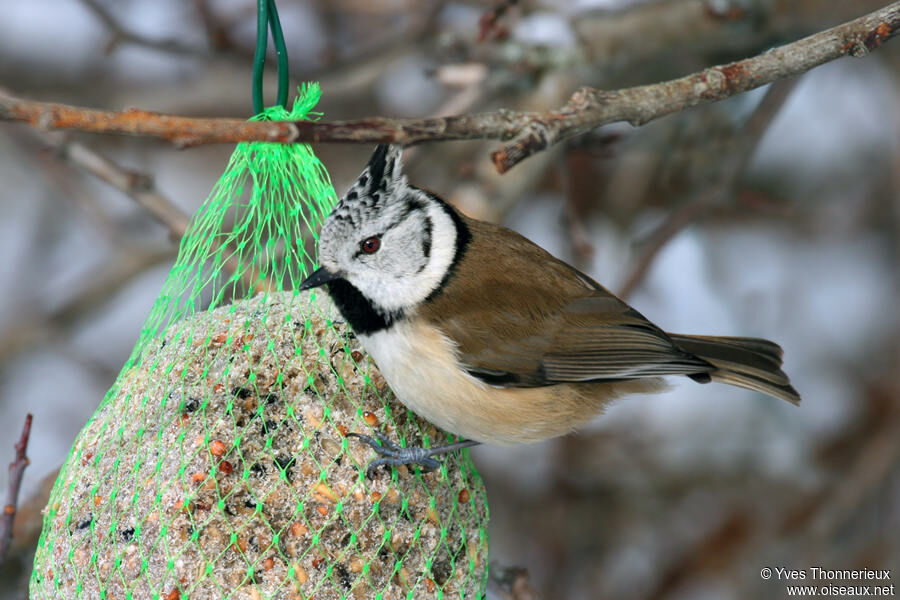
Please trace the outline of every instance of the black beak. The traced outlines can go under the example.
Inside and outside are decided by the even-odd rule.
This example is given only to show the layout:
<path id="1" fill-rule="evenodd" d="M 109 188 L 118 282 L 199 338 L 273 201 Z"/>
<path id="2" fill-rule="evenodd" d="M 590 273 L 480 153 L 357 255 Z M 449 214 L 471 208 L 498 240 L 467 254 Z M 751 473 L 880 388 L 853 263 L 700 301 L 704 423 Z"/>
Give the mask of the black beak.
<path id="1" fill-rule="evenodd" d="M 299 289 L 302 291 L 318 287 L 338 279 L 340 279 L 340 275 L 330 272 L 325 267 L 320 267 L 301 283 Z"/>

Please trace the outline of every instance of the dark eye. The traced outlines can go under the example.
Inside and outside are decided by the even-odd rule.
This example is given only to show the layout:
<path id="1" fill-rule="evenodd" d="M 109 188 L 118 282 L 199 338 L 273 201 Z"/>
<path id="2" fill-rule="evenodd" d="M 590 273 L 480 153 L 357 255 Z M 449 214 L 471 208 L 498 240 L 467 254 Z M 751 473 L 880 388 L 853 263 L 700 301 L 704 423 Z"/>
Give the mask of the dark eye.
<path id="1" fill-rule="evenodd" d="M 368 238 L 362 242 L 361 247 L 362 252 L 369 254 L 373 254 L 379 250 L 380 246 L 380 238 L 376 236 Z"/>

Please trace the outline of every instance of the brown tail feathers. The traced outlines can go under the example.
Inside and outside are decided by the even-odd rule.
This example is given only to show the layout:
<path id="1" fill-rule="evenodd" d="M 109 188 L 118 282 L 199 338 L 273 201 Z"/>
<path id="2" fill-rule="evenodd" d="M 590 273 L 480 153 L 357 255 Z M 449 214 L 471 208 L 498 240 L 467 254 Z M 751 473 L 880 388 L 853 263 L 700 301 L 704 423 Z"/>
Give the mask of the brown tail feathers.
<path id="1" fill-rule="evenodd" d="M 669 334 L 671 338 L 680 348 L 705 360 L 717 368 L 708 374 L 713 381 L 725 383 L 761 392 L 787 401 L 796 405 L 800 403 L 800 396 L 790 383 L 788 376 L 781 370 L 782 358 L 782 350 L 776 343 L 756 338 L 702 336 Z"/>

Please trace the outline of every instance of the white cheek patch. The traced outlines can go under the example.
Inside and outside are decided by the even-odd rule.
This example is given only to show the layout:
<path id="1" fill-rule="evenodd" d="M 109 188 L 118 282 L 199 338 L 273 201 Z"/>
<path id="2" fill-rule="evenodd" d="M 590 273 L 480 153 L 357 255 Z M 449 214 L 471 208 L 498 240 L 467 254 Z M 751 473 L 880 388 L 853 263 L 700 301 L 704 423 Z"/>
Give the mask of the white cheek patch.
<path id="1" fill-rule="evenodd" d="M 428 282 L 427 290 L 423 290 L 423 294 L 420 301 L 428 297 L 440 284 L 451 267 L 456 256 L 457 244 L 457 234 L 456 225 L 451 217 L 443 207 L 434 202 L 430 202 L 427 210 L 432 224 L 430 254 L 428 261 L 419 277 Z"/>
<path id="2" fill-rule="evenodd" d="M 384 251 L 377 262 L 385 276 L 395 279 L 405 279 L 414 277 L 428 265 L 428 259 L 421 251 L 420 238 L 421 234 L 413 229 L 419 226 L 419 219 L 414 220 L 408 220 L 403 224 L 404 228 L 401 232 L 396 229 L 387 232 L 383 241 Z"/>
<path id="3" fill-rule="evenodd" d="M 386 234 L 384 247 L 385 257 L 384 262 L 375 263 L 354 274 L 351 282 L 379 309 L 385 312 L 398 312 L 415 306 L 423 301 L 438 288 L 455 259 L 457 234 L 455 224 L 443 207 L 431 200 L 423 200 L 425 213 L 424 219 L 407 219 L 399 225 L 401 230 L 395 231 L 395 235 Z M 423 237 L 427 223 L 431 224 L 429 253 L 427 257 L 423 250 Z"/>

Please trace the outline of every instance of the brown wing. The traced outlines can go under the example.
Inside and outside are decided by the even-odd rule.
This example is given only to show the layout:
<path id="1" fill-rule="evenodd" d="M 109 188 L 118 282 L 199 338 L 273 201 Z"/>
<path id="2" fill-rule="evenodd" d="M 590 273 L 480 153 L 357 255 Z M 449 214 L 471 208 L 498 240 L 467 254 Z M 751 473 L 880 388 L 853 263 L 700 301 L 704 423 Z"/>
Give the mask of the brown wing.
<path id="1" fill-rule="evenodd" d="M 638 313 L 604 290 L 574 301 L 565 306 L 560 316 L 555 338 L 543 355 L 542 362 L 547 383 L 591 381 L 601 379 L 625 379 L 669 375 L 688 375 L 702 373 L 712 369 L 709 363 L 676 347 L 669 336 Z M 621 313 L 609 309 L 615 302 L 626 307 Z"/>
<path id="2" fill-rule="evenodd" d="M 594 281 L 514 232 L 494 225 L 465 219 L 473 234 L 472 242 L 443 292 L 437 295 L 420 310 L 421 316 L 428 319 L 458 345 L 461 362 L 470 373 L 491 384 L 532 387 L 567 382 L 628 379 L 663 375 L 704 373 L 712 368 L 709 363 L 679 349 L 664 332 Z"/>

